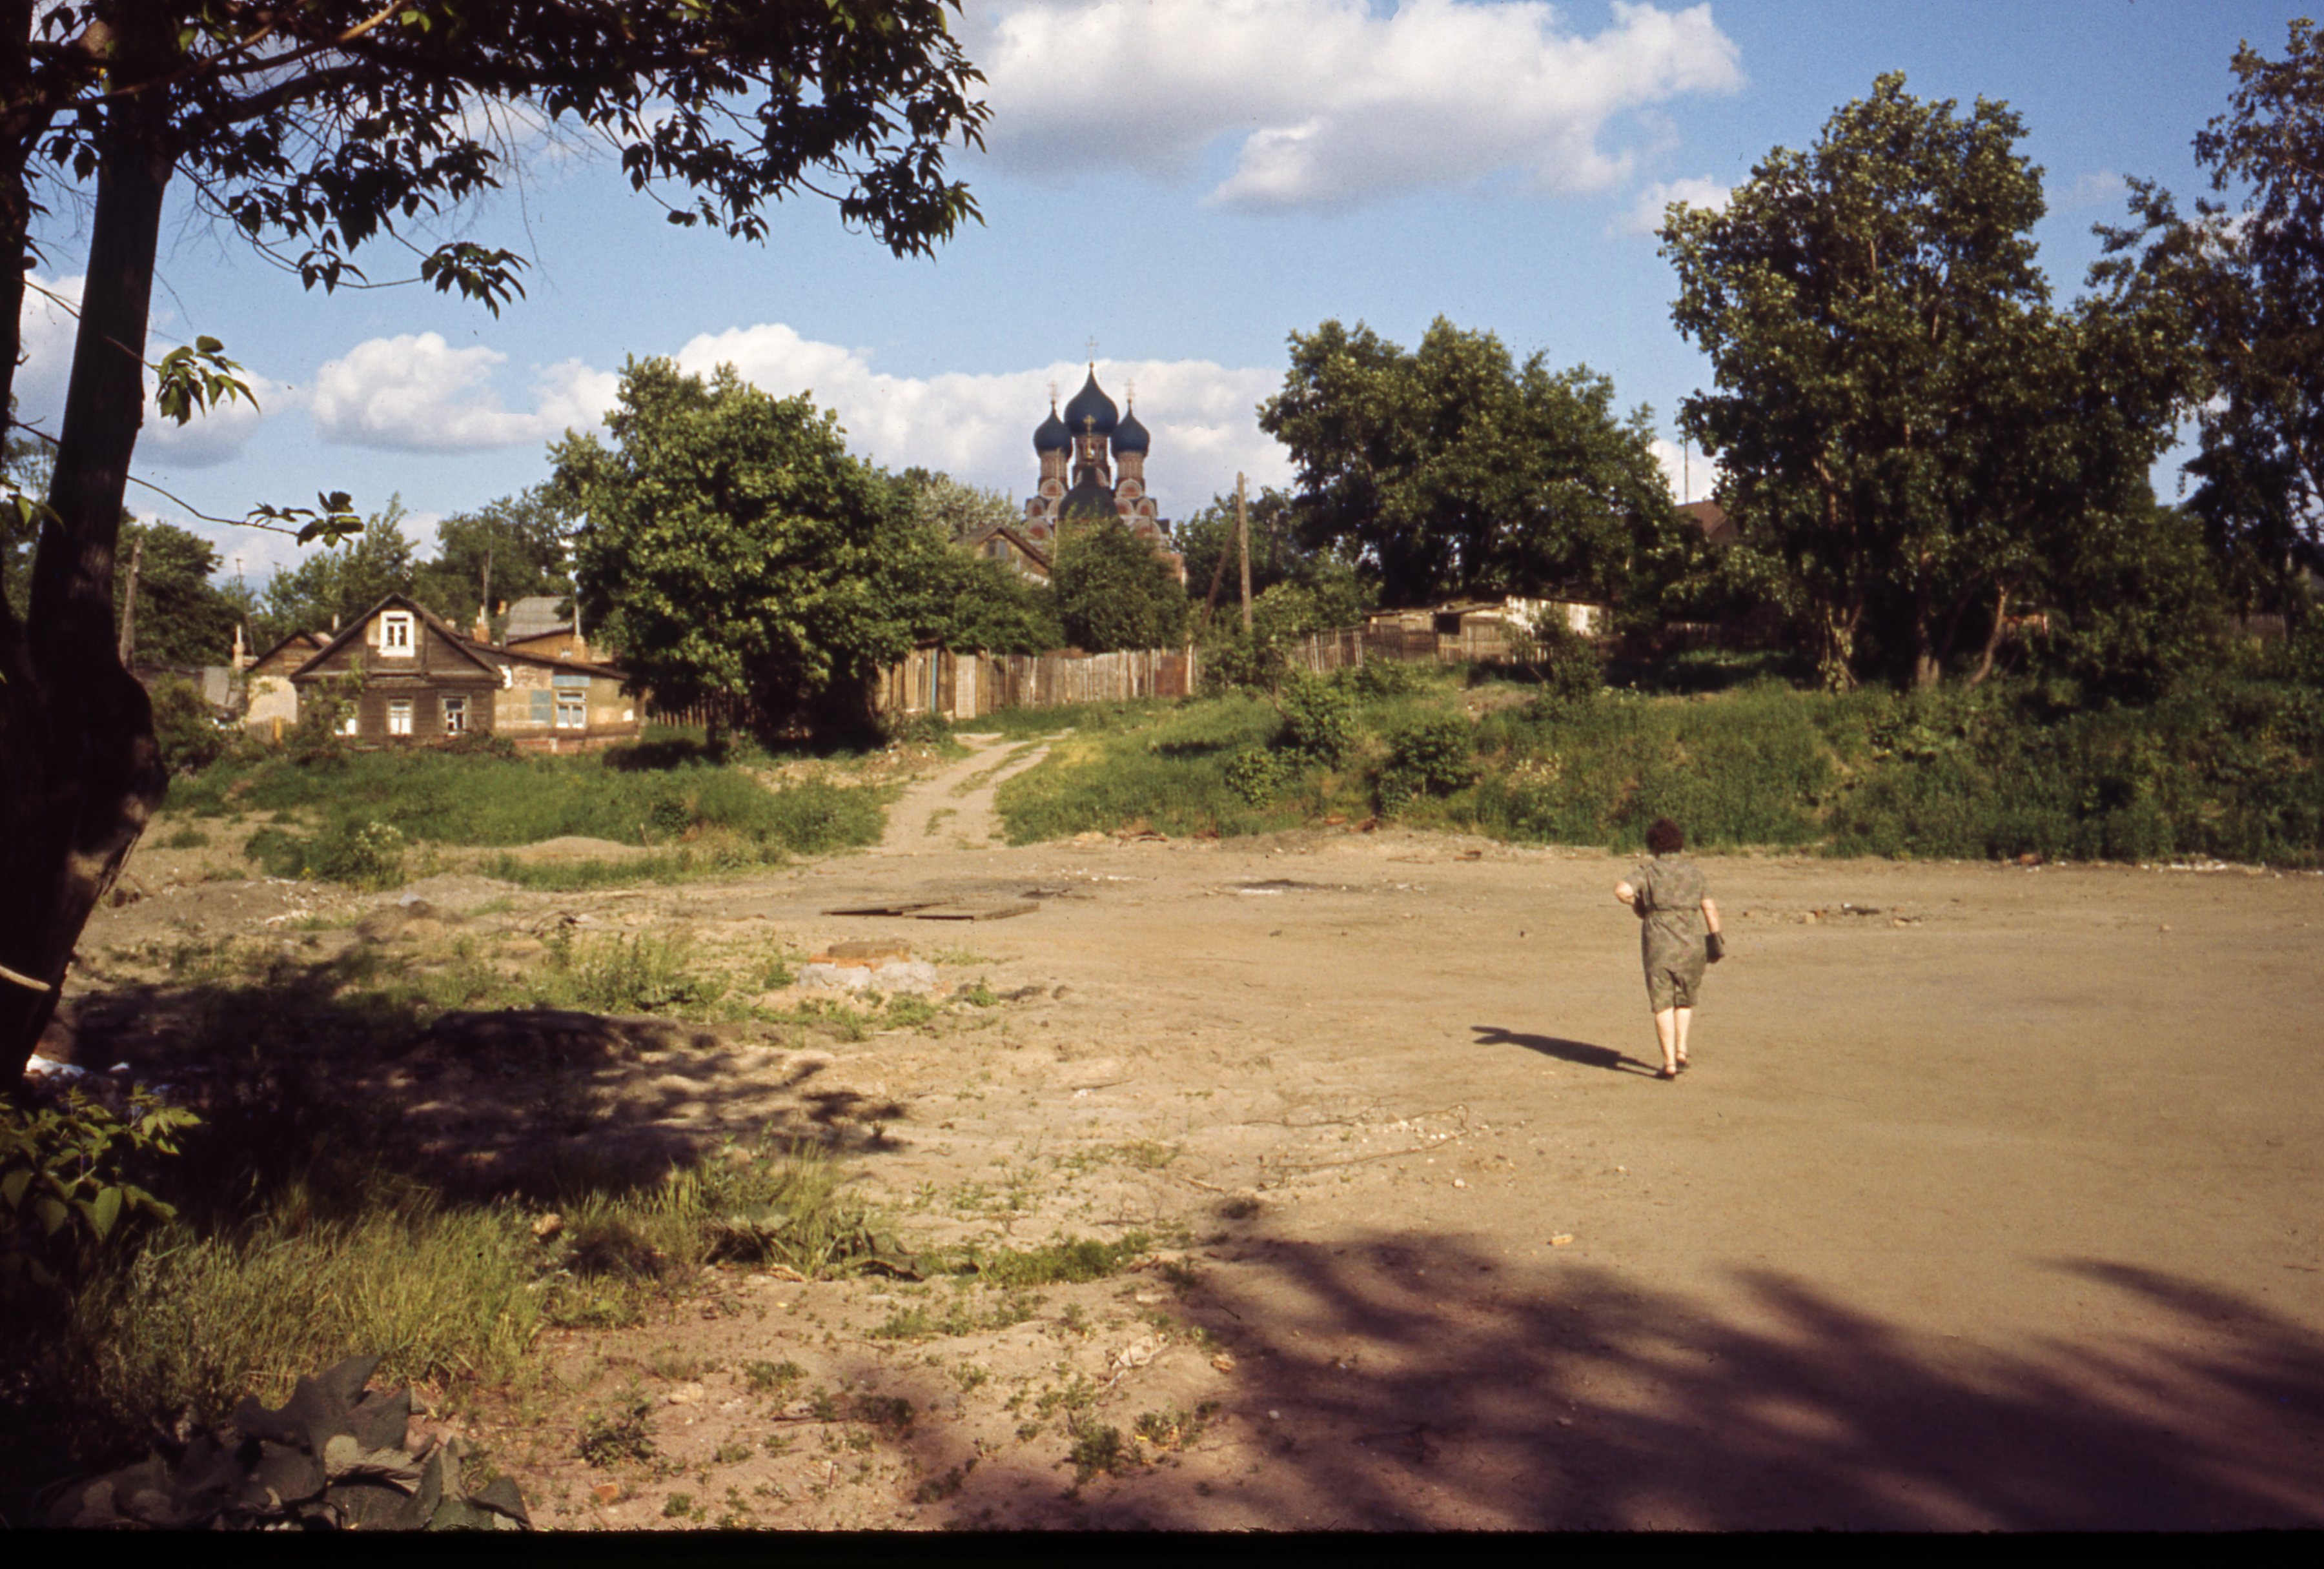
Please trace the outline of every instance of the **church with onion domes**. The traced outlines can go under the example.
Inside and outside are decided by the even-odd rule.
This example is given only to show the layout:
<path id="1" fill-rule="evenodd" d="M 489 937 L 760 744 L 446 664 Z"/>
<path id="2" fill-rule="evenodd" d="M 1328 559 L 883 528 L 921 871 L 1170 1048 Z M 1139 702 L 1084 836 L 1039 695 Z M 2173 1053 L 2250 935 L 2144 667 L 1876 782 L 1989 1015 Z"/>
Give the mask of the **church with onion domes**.
<path id="1" fill-rule="evenodd" d="M 1084 386 L 1059 412 L 1053 398 L 1050 414 L 1033 434 L 1040 470 L 1036 492 L 1026 501 L 1025 536 L 1044 552 L 1054 552 L 1062 523 L 1111 516 L 1119 518 L 1138 537 L 1146 539 L 1183 574 L 1183 558 L 1171 550 L 1167 522 L 1159 517 L 1158 505 L 1147 490 L 1145 468 L 1152 436 L 1132 411 L 1121 412 L 1096 382 L 1093 362 Z"/>

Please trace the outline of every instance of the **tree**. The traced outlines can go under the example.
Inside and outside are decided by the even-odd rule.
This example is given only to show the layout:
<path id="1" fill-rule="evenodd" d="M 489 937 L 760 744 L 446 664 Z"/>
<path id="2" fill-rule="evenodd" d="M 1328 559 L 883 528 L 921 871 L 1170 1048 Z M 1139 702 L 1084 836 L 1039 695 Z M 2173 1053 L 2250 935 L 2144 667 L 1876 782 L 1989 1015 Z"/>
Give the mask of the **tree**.
<path id="1" fill-rule="evenodd" d="M 382 10 L 364 0 L 16 1 L 0 11 L 0 392 L 11 391 L 36 216 L 59 198 L 93 196 L 76 349 L 46 500 L 19 498 L 18 518 L 42 518 L 25 614 L 0 613 L 0 1072 L 14 1074 L 46 1023 L 86 915 L 122 866 L 163 786 L 145 693 L 120 667 L 112 645 L 113 579 L 123 493 L 147 398 L 144 344 L 165 195 L 180 176 L 198 209 L 230 224 L 312 288 L 361 280 L 354 254 L 499 183 L 503 116 L 513 112 L 605 138 L 634 189 L 676 191 L 670 219 L 761 239 L 766 206 L 801 188 L 835 195 L 841 215 L 902 254 L 924 252 L 975 213 L 964 188 L 944 178 L 946 144 L 977 139 L 985 114 L 940 0 L 839 0 L 798 6 L 720 0 L 651 5 L 627 0 L 414 0 Z M 515 254 L 460 239 L 420 256 L 420 279 L 496 307 L 519 290 Z M 220 344 L 202 337 L 159 362 L 157 407 L 174 418 L 239 390 Z M 301 532 L 335 533 L 345 499 L 331 496 Z"/>
<path id="2" fill-rule="evenodd" d="M 139 664 L 190 666 L 219 665 L 227 659 L 239 615 L 234 603 L 211 580 L 220 562 L 214 546 L 189 531 L 166 522 L 124 524 L 124 548 L 142 551 L 134 613 L 134 657 Z M 125 580 L 117 590 L 116 601 L 125 597 Z"/>
<path id="3" fill-rule="evenodd" d="M 1351 332 L 1334 320 L 1291 339 L 1291 362 L 1282 391 L 1261 407 L 1260 426 L 1289 448 L 1299 475 L 1292 509 L 1303 542 L 1352 553 L 1392 605 L 1425 604 L 1448 596 L 1561 593 L 1619 601 L 1642 598 L 1641 569 L 1670 547 L 1678 526 L 1666 482 L 1654 455 L 1651 412 L 1641 407 L 1622 421 L 1614 417 L 1612 382 L 1584 367 L 1553 372 L 1538 353 L 1517 366 L 1493 334 L 1461 330 L 1440 317 L 1411 353 L 1359 324 Z"/>
<path id="4" fill-rule="evenodd" d="M 2117 505 L 2167 440 L 2184 359 L 2153 338 L 2151 316 L 2101 301 L 2070 315 L 2052 310 L 2030 231 L 2043 211 L 2039 171 L 2015 150 L 2024 126 L 2006 106 L 1980 99 L 1970 115 L 1912 98 L 1894 72 L 1832 116 L 1809 153 L 1776 148 L 1720 211 L 1673 206 L 1661 235 L 1682 284 L 1673 318 L 1710 355 L 1719 390 L 1687 399 L 1681 423 L 1727 471 L 1723 500 L 1754 548 L 1780 561 L 1810 621 L 1817 662 L 1829 685 L 1844 688 L 1883 664 L 1932 685 L 1958 651 L 1985 637 L 1984 672 L 2013 597 L 2036 591 L 2084 514 Z"/>
<path id="5" fill-rule="evenodd" d="M 2203 198 L 2191 217 L 2181 217 L 2170 194 L 2151 182 L 2132 181 L 2132 225 L 2107 231 L 2109 259 L 2097 271 L 2119 299 L 2175 315 L 2172 335 L 2200 346 L 2206 376 L 2195 409 L 2200 448 L 2185 471 L 2198 482 L 2189 503 L 2228 565 L 2235 588 L 2246 603 L 2302 610 L 2308 596 L 2292 591 L 2298 569 L 2324 570 L 2324 36 L 2305 18 L 2292 21 L 2284 57 L 2273 61 L 2245 43 L 2231 61 L 2237 82 L 2227 109 L 2193 139 L 2215 192 L 2244 191 L 2239 210 Z"/>
<path id="6" fill-rule="evenodd" d="M 1023 525 L 1025 514 L 1003 494 L 963 483 L 944 473 L 914 467 L 907 469 L 901 477 L 913 490 L 915 513 L 925 525 L 950 541 L 965 540 L 985 527 Z"/>
<path id="7" fill-rule="evenodd" d="M 628 362 L 609 425 L 611 447 L 591 436 L 569 436 L 552 449 L 557 494 L 584 520 L 576 534 L 576 580 L 592 624 L 622 649 L 632 677 L 664 707 L 739 713 L 768 734 L 799 729 L 822 740 L 849 739 L 869 730 L 872 682 L 933 625 L 949 546 L 914 518 L 909 488 L 847 453 L 834 416 L 800 396 L 779 400 L 742 382 L 730 365 L 707 382 L 659 358 Z"/>
<path id="8" fill-rule="evenodd" d="M 936 619 L 929 634 L 952 651 L 1019 655 L 1039 654 L 1065 646 L 1067 638 L 1058 617 L 1056 596 L 1047 585 L 1030 582 L 1000 560 L 968 554 L 948 544 L 940 559 L 939 583 L 934 598 Z"/>
<path id="9" fill-rule="evenodd" d="M 1052 579 L 1058 615 L 1070 643 L 1088 652 L 1161 648 L 1180 645 L 1185 635 L 1188 606 L 1185 592 L 1151 544 L 1135 535 L 1116 517 L 1070 527 L 1056 553 Z"/>
<path id="10" fill-rule="evenodd" d="M 497 603 L 533 595 L 569 595 L 571 589 L 567 554 L 572 521 L 548 485 L 540 485 L 491 502 L 476 511 L 454 514 L 438 523 L 436 557 L 418 567 L 413 579 L 414 596 L 458 628 L 468 629 L 482 606 L 489 618 L 492 607 L 482 605 L 487 564 L 492 598 Z"/>

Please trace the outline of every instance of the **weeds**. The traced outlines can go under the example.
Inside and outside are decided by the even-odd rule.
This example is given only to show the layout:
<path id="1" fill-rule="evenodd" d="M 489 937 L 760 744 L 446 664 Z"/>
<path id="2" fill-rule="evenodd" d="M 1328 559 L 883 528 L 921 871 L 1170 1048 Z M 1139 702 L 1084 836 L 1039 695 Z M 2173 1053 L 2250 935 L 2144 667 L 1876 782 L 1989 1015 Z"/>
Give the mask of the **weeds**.
<path id="1" fill-rule="evenodd" d="M 1034 1249 L 988 1252 L 973 1250 L 958 1267 L 959 1273 L 973 1274 L 989 1284 L 1010 1288 L 1081 1283 L 1110 1277 L 1150 1248 L 1150 1240 L 1145 1233 L 1131 1233 L 1111 1243 L 1091 1239 L 1065 1239 Z"/>
<path id="2" fill-rule="evenodd" d="M 651 1400 L 634 1388 L 605 1410 L 591 1414 L 585 1421 L 577 1449 L 578 1456 L 593 1467 L 603 1468 L 627 1462 L 642 1462 L 653 1456 L 656 1449 L 650 1434 Z"/>

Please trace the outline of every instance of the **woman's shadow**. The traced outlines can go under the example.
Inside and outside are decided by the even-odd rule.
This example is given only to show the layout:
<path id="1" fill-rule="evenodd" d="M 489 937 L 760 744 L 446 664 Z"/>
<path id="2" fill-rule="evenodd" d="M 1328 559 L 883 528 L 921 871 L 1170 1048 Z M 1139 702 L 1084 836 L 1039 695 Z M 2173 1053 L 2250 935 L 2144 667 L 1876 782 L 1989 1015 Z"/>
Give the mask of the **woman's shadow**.
<path id="1" fill-rule="evenodd" d="M 1471 1025 L 1479 1046 L 1515 1045 L 1581 1066 L 1655 1077 L 1658 1070 L 1655 1066 L 1628 1056 L 1618 1050 L 1557 1037 L 1513 1032 L 1498 1026 Z"/>

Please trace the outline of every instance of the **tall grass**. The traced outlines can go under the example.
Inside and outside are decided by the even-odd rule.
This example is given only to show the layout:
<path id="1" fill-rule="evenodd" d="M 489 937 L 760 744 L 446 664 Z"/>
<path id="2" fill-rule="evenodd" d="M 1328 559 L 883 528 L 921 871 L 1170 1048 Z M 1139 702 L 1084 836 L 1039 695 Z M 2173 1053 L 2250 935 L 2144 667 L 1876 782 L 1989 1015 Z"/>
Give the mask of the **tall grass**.
<path id="1" fill-rule="evenodd" d="M 374 822 L 394 828 L 408 840 L 461 846 L 515 846 L 566 836 L 595 838 L 632 845 L 666 845 L 714 829 L 750 842 L 809 855 L 876 840 L 882 821 L 877 793 L 809 778 L 773 791 L 740 768 L 691 761 L 660 768 L 625 766 L 627 755 L 619 751 L 577 757 L 461 755 L 417 750 L 399 753 L 355 753 L 301 761 L 285 757 L 223 762 L 171 789 L 171 808 L 209 817 L 237 811 L 318 814 L 326 830 Z"/>
<path id="2" fill-rule="evenodd" d="M 1637 849 L 1655 818 L 1669 815 L 1702 848 L 1820 848 L 1836 854 L 1961 858 L 2033 854 L 2062 858 L 2149 859 L 2192 855 L 2303 866 L 2324 858 L 2324 693 L 2310 684 L 2222 668 L 2145 707 L 2081 707 L 2041 684 L 1993 683 L 1973 692 L 1821 693 L 1766 679 L 1711 694 L 1648 696 L 1621 690 L 1581 697 L 1481 688 L 1488 712 L 1473 724 L 1460 714 L 1461 691 L 1433 671 L 1412 682 L 1345 682 L 1357 701 L 1356 737 L 1339 767 L 1326 767 L 1296 746 L 1271 704 L 1245 695 L 1190 704 L 1059 747 L 1047 763 L 1004 785 L 998 803 L 1013 843 L 1142 822 L 1169 831 L 1250 832 L 1376 808 L 1413 824 L 1477 831 L 1512 840 Z"/>
<path id="3" fill-rule="evenodd" d="M 1296 805 L 1255 805 L 1229 784 L 1228 766 L 1240 750 L 1267 742 L 1281 725 L 1274 707 L 1261 700 L 1238 696 L 1151 710 L 1119 725 L 1056 743 L 1045 763 L 1002 784 L 995 798 L 1010 842 L 1019 844 L 1139 823 L 1173 835 L 1209 832 L 1240 834 L 1292 826 L 1304 815 Z"/>

